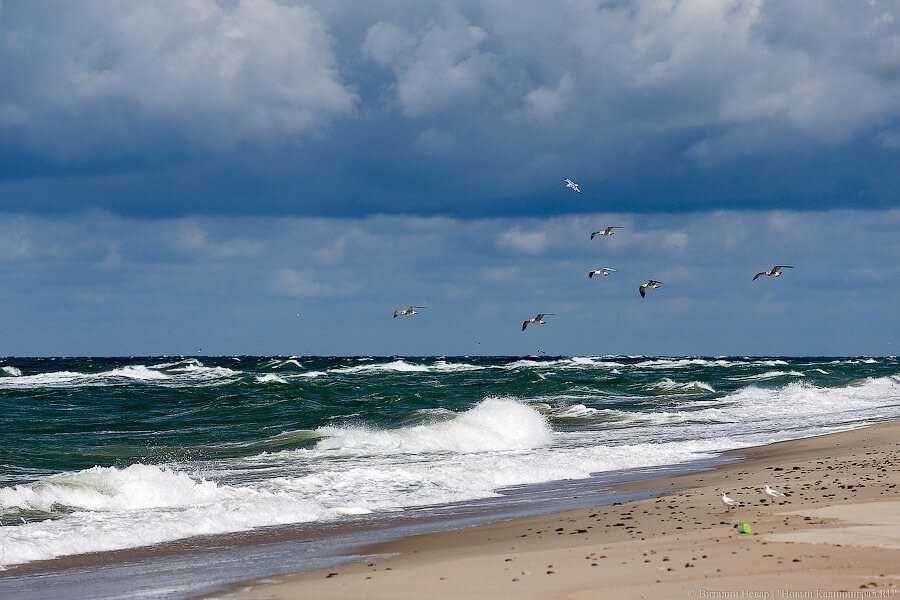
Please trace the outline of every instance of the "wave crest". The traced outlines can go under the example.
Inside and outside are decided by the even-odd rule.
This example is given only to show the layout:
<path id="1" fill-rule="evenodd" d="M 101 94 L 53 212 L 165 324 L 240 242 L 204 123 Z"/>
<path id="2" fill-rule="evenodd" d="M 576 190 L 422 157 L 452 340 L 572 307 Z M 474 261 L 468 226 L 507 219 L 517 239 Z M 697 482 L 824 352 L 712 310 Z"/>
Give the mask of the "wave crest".
<path id="1" fill-rule="evenodd" d="M 329 453 L 378 454 L 441 452 L 471 453 L 476 452 L 530 449 L 550 444 L 552 437 L 552 432 L 545 418 L 532 407 L 511 398 L 492 398 L 484 400 L 472 408 L 446 421 L 390 430 L 379 430 L 359 426 L 343 427 L 321 427 L 317 431 L 327 436 L 316 445 L 316 450 Z"/>

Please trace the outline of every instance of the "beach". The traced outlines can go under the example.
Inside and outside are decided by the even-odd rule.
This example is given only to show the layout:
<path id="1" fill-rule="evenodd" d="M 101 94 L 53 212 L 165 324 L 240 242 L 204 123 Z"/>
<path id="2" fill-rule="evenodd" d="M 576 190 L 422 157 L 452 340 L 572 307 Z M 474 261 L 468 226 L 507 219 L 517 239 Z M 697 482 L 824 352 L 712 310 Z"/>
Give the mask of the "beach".
<path id="1" fill-rule="evenodd" d="M 450 598 L 586 599 L 604 597 L 633 598 L 900 598 L 900 422 L 892 421 L 862 428 L 732 451 L 740 460 L 708 470 L 619 486 L 623 490 L 654 490 L 652 497 L 605 506 L 516 519 L 457 530 L 410 537 L 365 548 L 360 561 L 329 568 L 244 582 L 206 598 L 230 599 L 347 598 L 391 599 Z M 787 496 L 771 499 L 762 490 L 767 483 Z M 719 496 L 724 492 L 741 504 L 734 508 L 725 507 Z"/>

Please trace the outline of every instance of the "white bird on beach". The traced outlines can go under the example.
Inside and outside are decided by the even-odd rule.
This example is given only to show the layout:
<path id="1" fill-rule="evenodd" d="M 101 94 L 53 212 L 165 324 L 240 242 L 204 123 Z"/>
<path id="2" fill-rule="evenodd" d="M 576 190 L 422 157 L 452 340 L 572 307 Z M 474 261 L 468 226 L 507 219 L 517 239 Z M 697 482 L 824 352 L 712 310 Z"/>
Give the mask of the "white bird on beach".
<path id="1" fill-rule="evenodd" d="M 393 318 L 395 318 L 399 315 L 414 315 L 418 313 L 416 309 L 428 308 L 424 306 L 410 306 L 405 309 L 401 309 L 395 310 L 393 314 Z"/>
<path id="2" fill-rule="evenodd" d="M 646 290 L 658 288 L 662 283 L 662 282 L 650 279 L 646 284 L 639 285 L 639 293 L 642 298 L 646 296 Z"/>
<path id="3" fill-rule="evenodd" d="M 544 316 L 552 315 L 555 313 L 539 313 L 536 317 L 527 320 L 523 322 L 522 327 L 522 331 L 525 331 L 528 325 L 532 324 L 537 325 L 541 325 L 546 323 L 542 320 Z"/>
<path id="4" fill-rule="evenodd" d="M 576 192 L 580 194 L 582 193 L 579 187 L 579 185 L 568 178 L 564 178 L 564 182 L 566 183 L 566 187 L 573 189 Z"/>
<path id="5" fill-rule="evenodd" d="M 602 268 L 590 271 L 587 277 L 591 278 L 595 275 L 608 276 L 611 272 L 615 272 L 617 270 L 610 268 L 606 267 L 602 267 Z"/>
<path id="6" fill-rule="evenodd" d="M 732 498 L 728 496 L 726 492 L 721 493 L 721 499 L 722 503 L 726 506 L 727 510 L 730 510 L 735 507 L 739 506 L 739 503 Z"/>
<path id="7" fill-rule="evenodd" d="M 608 236 L 614 234 L 614 229 L 619 228 L 624 228 L 624 226 L 607 226 L 605 229 L 598 231 L 591 232 L 590 239 L 593 240 L 595 236 L 599 235 Z"/>
<path id="8" fill-rule="evenodd" d="M 772 488 L 766 483 L 764 489 L 765 494 L 773 499 L 781 498 L 786 497 L 784 493 Z"/>
<path id="9" fill-rule="evenodd" d="M 764 275 L 771 277 L 780 277 L 782 274 L 780 269 L 787 268 L 795 268 L 789 265 L 777 265 L 768 271 L 763 271 L 756 274 L 753 278 L 754 281 L 761 276 Z"/>

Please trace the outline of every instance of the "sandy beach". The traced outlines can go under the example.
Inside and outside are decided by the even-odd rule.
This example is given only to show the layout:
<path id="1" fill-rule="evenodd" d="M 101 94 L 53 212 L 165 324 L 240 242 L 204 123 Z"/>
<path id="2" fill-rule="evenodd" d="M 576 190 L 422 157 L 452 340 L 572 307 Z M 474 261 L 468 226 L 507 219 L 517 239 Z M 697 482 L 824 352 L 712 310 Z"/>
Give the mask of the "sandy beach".
<path id="1" fill-rule="evenodd" d="M 625 489 L 659 489 L 652 498 L 581 510 L 545 515 L 402 539 L 366 549 L 367 554 L 380 557 L 332 568 L 242 583 L 211 597 L 227 599 L 354 598 L 382 599 L 461 598 L 575 599 L 624 598 L 900 598 L 900 422 L 891 422 L 854 430 L 736 451 L 742 460 L 712 470 L 621 486 Z M 787 495 L 772 499 L 763 492 L 766 483 Z M 724 491 L 740 505 L 729 509 L 720 499 Z"/>

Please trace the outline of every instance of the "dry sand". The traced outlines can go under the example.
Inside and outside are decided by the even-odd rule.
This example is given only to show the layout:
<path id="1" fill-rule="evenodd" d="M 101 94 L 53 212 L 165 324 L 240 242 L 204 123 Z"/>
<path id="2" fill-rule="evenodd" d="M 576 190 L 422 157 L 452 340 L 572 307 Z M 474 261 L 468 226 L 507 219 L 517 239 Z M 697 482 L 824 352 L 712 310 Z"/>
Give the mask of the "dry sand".
<path id="1" fill-rule="evenodd" d="M 586 510 L 577 510 L 407 538 L 370 548 L 371 553 L 390 557 L 237 585 L 233 591 L 213 597 L 235 599 L 492 599 L 707 598 L 900 598 L 900 423 L 887 423 L 856 430 L 738 451 L 746 459 L 708 471 L 628 485 L 624 489 L 664 489 L 652 498 Z M 788 494 L 774 503 L 761 490 L 766 483 Z M 729 511 L 719 499 L 724 490 L 742 505 Z M 750 523 L 751 533 L 742 533 L 735 526 Z"/>

